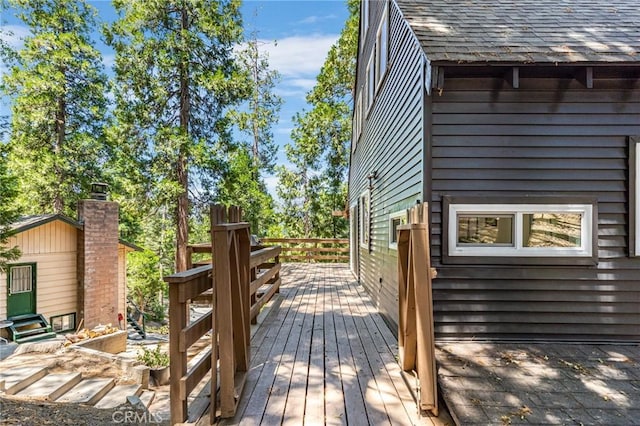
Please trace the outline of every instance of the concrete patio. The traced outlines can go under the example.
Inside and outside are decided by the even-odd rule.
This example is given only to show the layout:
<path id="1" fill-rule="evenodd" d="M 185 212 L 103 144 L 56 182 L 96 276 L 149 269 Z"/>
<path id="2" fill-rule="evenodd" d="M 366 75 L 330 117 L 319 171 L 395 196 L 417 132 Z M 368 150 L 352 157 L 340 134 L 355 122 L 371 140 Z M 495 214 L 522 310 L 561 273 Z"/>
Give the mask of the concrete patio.
<path id="1" fill-rule="evenodd" d="M 588 425 L 640 425 L 640 345 L 606 345 L 542 343 L 442 343 L 437 344 L 438 378 L 441 392 L 456 423 L 460 425 L 543 424 Z"/>

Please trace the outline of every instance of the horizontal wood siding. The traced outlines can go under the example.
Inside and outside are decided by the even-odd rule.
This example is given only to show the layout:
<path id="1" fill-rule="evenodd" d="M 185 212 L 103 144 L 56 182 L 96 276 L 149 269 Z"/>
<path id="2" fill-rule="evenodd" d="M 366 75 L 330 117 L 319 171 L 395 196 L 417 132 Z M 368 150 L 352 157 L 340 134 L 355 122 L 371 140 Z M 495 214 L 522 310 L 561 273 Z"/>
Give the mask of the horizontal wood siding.
<path id="1" fill-rule="evenodd" d="M 422 60 L 421 51 L 395 7 L 391 3 L 389 26 L 390 30 L 389 65 L 385 78 L 363 126 L 363 134 L 352 155 L 349 188 L 350 205 L 356 204 L 359 196 L 369 187 L 369 176 L 376 172 L 378 177 L 371 180 L 371 243 L 370 250 L 358 246 L 360 279 L 381 314 L 390 322 L 397 322 L 397 260 L 395 250 L 388 248 L 388 218 L 390 213 L 413 206 L 422 196 L 423 118 L 422 76 L 421 72 Z M 362 67 L 366 67 L 366 61 L 361 60 L 358 75 L 362 75 Z M 369 2 L 373 5 L 386 2 Z"/>
<path id="2" fill-rule="evenodd" d="M 19 246 L 22 252 L 21 258 L 14 263 L 37 263 L 36 304 L 37 312 L 43 314 L 48 322 L 51 316 L 77 312 L 77 229 L 61 221 L 53 221 L 18 234 L 10 239 L 9 246 Z M 0 274 L 0 319 L 6 318 L 6 295 L 7 281 L 6 274 Z"/>
<path id="3" fill-rule="evenodd" d="M 446 78 L 443 93 L 432 98 L 432 154 L 432 257 L 439 276 L 434 282 L 436 333 L 439 338 L 559 339 L 566 340 L 640 340 L 640 258 L 628 258 L 628 135 L 640 135 L 640 82 L 596 80 L 594 89 L 586 89 L 575 81 L 550 79 L 520 79 L 520 89 L 513 90 L 503 81 L 490 79 Z M 598 267 L 498 265 L 443 265 L 441 256 L 442 228 L 442 199 L 444 195 L 484 197 L 523 196 L 594 197 L 598 200 Z"/>

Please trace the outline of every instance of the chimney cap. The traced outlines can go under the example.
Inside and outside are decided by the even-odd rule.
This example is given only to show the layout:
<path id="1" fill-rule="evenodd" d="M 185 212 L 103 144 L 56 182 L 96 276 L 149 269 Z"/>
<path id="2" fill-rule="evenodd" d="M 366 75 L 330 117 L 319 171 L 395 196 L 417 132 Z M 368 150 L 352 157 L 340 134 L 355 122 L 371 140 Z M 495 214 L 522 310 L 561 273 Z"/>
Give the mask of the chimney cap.
<path id="1" fill-rule="evenodd" d="M 90 195 L 92 199 L 97 200 L 105 200 L 106 202 L 107 196 L 107 192 L 109 185 L 106 183 L 95 182 L 91 184 L 91 193 Z"/>

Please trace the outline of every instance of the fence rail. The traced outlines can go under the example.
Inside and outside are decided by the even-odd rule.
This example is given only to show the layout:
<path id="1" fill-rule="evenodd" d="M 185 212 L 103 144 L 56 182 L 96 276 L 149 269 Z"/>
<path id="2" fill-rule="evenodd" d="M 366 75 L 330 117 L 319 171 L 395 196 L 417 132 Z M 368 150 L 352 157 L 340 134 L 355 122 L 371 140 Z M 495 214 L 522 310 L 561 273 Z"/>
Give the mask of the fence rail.
<path id="1" fill-rule="evenodd" d="M 284 262 L 304 262 L 308 263 L 315 262 L 338 262 L 340 263 L 349 261 L 349 239 L 319 238 L 262 238 L 261 243 L 268 245 L 279 244 L 282 248 L 281 260 Z"/>
<path id="2" fill-rule="evenodd" d="M 213 262 L 165 277 L 165 281 L 169 284 L 170 344 L 170 375 L 171 425 L 187 421 L 188 412 L 187 399 L 194 389 L 209 373 L 211 381 L 211 419 L 215 418 L 217 409 L 218 376 L 220 379 L 220 414 L 224 417 L 233 417 L 236 408 L 238 391 L 242 387 L 249 364 L 249 322 L 255 322 L 261 307 L 280 289 L 280 247 L 267 247 L 252 251 L 250 247 L 248 223 L 223 223 L 227 216 L 220 213 L 221 206 L 212 206 L 212 244 L 208 243 L 208 252 L 212 254 Z M 212 309 L 197 320 L 189 323 L 189 304 L 196 299 L 211 302 Z M 212 334 L 212 344 L 188 363 L 187 350 L 210 330 Z M 204 251 L 203 244 L 199 249 Z"/>

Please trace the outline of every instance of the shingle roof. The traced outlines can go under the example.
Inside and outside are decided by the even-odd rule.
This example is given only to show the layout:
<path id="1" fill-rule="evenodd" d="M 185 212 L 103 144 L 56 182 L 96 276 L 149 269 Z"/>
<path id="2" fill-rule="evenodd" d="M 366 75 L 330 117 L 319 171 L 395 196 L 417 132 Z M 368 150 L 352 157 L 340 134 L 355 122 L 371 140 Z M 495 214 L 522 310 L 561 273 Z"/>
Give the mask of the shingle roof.
<path id="1" fill-rule="evenodd" d="M 395 0 L 402 13 L 417 36 L 428 58 L 434 62 L 502 62 L 535 63 L 615 62 L 619 63 L 640 62 L 640 0 L 426 0 Z"/>

